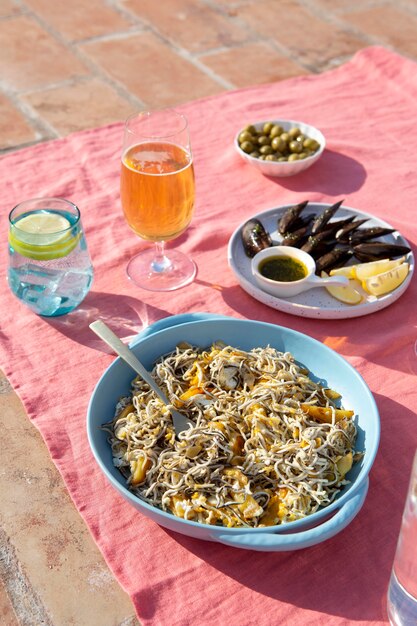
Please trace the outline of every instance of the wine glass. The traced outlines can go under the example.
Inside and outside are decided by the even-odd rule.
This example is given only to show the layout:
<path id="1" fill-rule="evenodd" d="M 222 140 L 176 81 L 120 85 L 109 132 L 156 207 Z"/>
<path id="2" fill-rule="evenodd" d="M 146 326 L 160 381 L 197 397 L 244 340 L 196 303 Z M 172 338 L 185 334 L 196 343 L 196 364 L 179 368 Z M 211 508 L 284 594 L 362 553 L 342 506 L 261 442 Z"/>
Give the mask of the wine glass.
<path id="1" fill-rule="evenodd" d="M 128 277 L 140 287 L 153 291 L 170 291 L 187 285 L 194 279 L 196 272 L 196 264 L 187 256 L 178 250 L 165 250 L 165 243 L 178 237 L 187 229 L 193 214 L 195 191 L 194 173 L 187 120 L 185 116 L 173 110 L 164 110 L 146 111 L 130 116 L 125 124 L 121 172 L 121 201 L 125 219 L 132 230 L 144 240 L 152 241 L 155 245 L 140 252 L 129 261 L 127 268 Z"/>

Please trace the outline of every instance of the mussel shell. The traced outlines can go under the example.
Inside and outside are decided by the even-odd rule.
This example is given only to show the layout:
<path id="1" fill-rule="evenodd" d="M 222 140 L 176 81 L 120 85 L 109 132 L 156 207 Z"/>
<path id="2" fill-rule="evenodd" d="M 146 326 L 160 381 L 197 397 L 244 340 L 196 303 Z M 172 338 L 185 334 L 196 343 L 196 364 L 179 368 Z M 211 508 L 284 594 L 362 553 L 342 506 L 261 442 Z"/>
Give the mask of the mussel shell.
<path id="1" fill-rule="evenodd" d="M 393 258 L 405 255 L 411 251 L 410 248 L 404 245 L 382 242 L 369 242 L 355 245 L 351 249 L 354 255 L 359 261 L 364 262 L 372 261 L 387 258 Z"/>
<path id="2" fill-rule="evenodd" d="M 307 205 L 309 201 L 307 200 L 286 209 L 281 217 L 278 222 L 278 231 L 282 236 L 289 232 L 299 216 L 304 209 Z"/>
<path id="3" fill-rule="evenodd" d="M 292 223 L 290 229 L 283 235 L 285 236 L 311 224 L 315 216 L 314 214 L 310 214 L 308 215 L 299 217 Z"/>
<path id="4" fill-rule="evenodd" d="M 358 229 L 349 235 L 349 241 L 354 245 L 364 242 L 393 233 L 396 230 L 391 228 L 377 227 L 369 227 L 371 228 Z"/>
<path id="5" fill-rule="evenodd" d="M 258 252 L 264 249 L 272 246 L 272 241 L 271 237 L 259 220 L 255 219 L 250 219 L 243 225 L 241 233 L 242 242 L 245 252 L 248 257 L 253 257 Z"/>
<path id="6" fill-rule="evenodd" d="M 327 254 L 331 254 L 333 246 L 324 243 L 317 246 L 309 253 L 313 258 L 316 262 L 320 258 Z"/>
<path id="7" fill-rule="evenodd" d="M 336 203 L 331 206 L 326 208 L 314 219 L 312 227 L 312 233 L 315 234 L 324 229 L 327 224 L 343 203 L 343 200 Z"/>
<path id="8" fill-rule="evenodd" d="M 352 221 L 344 226 L 337 232 L 335 236 L 338 241 L 343 242 L 348 242 L 351 235 L 351 233 L 355 232 L 361 225 L 368 221 L 368 217 L 363 219 L 360 219 L 356 221 Z"/>
<path id="9" fill-rule="evenodd" d="M 333 236 L 333 230 L 329 229 L 309 236 L 306 242 L 301 246 L 301 250 L 302 250 L 310 254 L 312 254 L 316 248 L 327 249 L 334 246 L 336 242 Z"/>
<path id="10" fill-rule="evenodd" d="M 327 271 L 345 265 L 347 261 L 351 258 L 353 253 L 351 249 L 347 248 L 334 248 L 334 249 L 320 257 L 316 261 L 316 274 L 320 275 L 321 271 Z"/>
<path id="11" fill-rule="evenodd" d="M 285 234 L 281 242 L 281 245 L 289 246 L 294 247 L 300 247 L 307 239 L 310 232 L 310 225 L 305 226 L 300 228 L 299 229 Z"/>
<path id="12" fill-rule="evenodd" d="M 318 232 L 330 232 L 334 234 L 336 233 L 349 224 L 352 223 L 355 218 L 355 216 L 350 216 L 347 218 L 338 220 L 330 222 L 330 221 L 326 224 L 325 229 Z"/>

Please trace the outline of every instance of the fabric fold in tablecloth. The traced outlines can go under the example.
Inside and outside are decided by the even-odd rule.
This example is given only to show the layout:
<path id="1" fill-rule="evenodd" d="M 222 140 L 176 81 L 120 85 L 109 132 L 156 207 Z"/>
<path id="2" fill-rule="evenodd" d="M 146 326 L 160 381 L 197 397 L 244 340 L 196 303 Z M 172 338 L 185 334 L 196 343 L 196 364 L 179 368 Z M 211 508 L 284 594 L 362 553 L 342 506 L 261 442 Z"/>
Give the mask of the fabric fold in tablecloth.
<path id="1" fill-rule="evenodd" d="M 132 597 L 142 624 L 178 626 L 224 624 L 231 626 L 267 626 L 278 624 L 385 624 L 384 603 L 413 452 L 417 446 L 415 374 L 416 304 L 415 280 L 396 304 L 370 316 L 349 320 L 310 320 L 278 312 L 261 304 L 242 291 L 227 264 L 227 241 L 239 222 L 267 208 L 304 200 L 331 202 L 344 198 L 347 205 L 372 214 L 396 226 L 414 247 L 417 237 L 415 218 L 416 178 L 417 64 L 383 48 L 373 47 L 360 51 L 350 62 L 329 72 L 230 92 L 176 107 L 189 118 L 196 173 L 197 197 L 195 216 L 189 230 L 174 244 L 194 256 L 199 272 L 193 285 L 169 294 L 144 292 L 127 281 L 124 267 L 134 251 L 147 245 L 130 232 L 122 216 L 118 189 L 122 123 L 95 129 L 5 155 L 0 162 L 2 181 L 3 280 L 6 272 L 7 213 L 17 202 L 33 197 L 53 195 L 69 198 L 80 207 L 95 271 L 94 287 L 78 311 L 56 321 L 37 317 L 12 297 L 3 281 L 0 345 L 1 366 L 24 403 L 29 417 L 40 431 L 76 505 L 115 576 Z M 374 394 L 381 414 L 382 432 L 380 450 L 370 476 L 370 490 L 363 509 L 347 529 L 323 544 L 294 553 L 255 553 L 190 539 L 164 530 L 131 508 L 105 480 L 93 459 L 86 439 L 85 418 L 89 397 L 99 377 L 112 360 L 88 328 L 88 323 L 101 316 L 121 337 L 130 338 L 148 324 L 167 315 L 201 310 L 270 322 L 305 332 L 335 349 L 359 370 Z M 322 129 L 328 145 L 320 161 L 301 175 L 287 179 L 268 179 L 246 165 L 233 150 L 233 139 L 238 129 L 253 121 L 275 118 L 299 119 Z"/>

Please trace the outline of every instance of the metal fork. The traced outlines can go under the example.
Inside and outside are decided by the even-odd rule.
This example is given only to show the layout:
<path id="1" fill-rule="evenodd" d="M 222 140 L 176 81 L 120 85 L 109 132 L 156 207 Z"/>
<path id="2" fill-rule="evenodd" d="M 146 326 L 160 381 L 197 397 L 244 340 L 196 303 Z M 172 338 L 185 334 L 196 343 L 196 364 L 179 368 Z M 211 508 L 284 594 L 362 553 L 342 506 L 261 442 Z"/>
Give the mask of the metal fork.
<path id="1" fill-rule="evenodd" d="M 193 422 L 183 414 L 174 409 L 165 394 L 155 381 L 150 374 L 139 360 L 126 344 L 125 345 L 102 320 L 97 320 L 89 325 L 92 331 L 96 334 L 119 356 L 137 373 L 141 376 L 144 381 L 150 386 L 165 405 L 167 405 L 172 417 L 175 433 L 178 435 L 191 426 L 193 426 Z"/>

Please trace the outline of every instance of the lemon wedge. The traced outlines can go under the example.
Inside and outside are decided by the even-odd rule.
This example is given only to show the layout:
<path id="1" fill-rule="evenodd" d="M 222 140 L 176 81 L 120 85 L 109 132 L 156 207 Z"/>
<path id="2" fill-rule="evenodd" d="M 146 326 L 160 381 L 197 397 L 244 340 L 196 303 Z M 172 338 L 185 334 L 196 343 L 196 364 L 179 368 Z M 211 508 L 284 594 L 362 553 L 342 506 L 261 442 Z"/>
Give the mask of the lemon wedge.
<path id="1" fill-rule="evenodd" d="M 409 268 L 409 264 L 405 262 L 398 266 L 385 272 L 367 278 L 362 281 L 362 288 L 368 293 L 377 296 L 383 295 L 392 291 L 401 285 L 404 281 L 408 274 Z"/>
<path id="2" fill-rule="evenodd" d="M 330 276 L 344 276 L 348 278 L 354 278 L 355 276 L 355 265 L 350 265 L 352 266 L 345 266 L 338 268 L 332 269 L 330 272 Z"/>
<path id="3" fill-rule="evenodd" d="M 72 230 L 72 224 L 62 213 L 44 210 L 26 214 L 19 218 L 11 225 L 9 233 L 9 243 L 15 252 L 25 257 L 37 260 L 49 260 L 66 256 L 74 249 L 80 239 L 81 233 L 75 234 Z"/>
<path id="4" fill-rule="evenodd" d="M 406 257 L 402 257 L 395 260 L 385 259 L 359 264 L 352 266 L 354 269 L 354 275 L 357 279 L 361 281 L 376 275 L 383 273 L 400 266 L 404 263 Z"/>
<path id="5" fill-rule="evenodd" d="M 355 287 L 355 280 L 350 280 L 348 286 L 328 285 L 325 287 L 330 294 L 335 298 L 340 301 L 346 304 L 353 305 L 359 304 L 363 298 L 361 294 Z M 320 277 L 325 278 L 328 276 L 323 270 Z"/>

